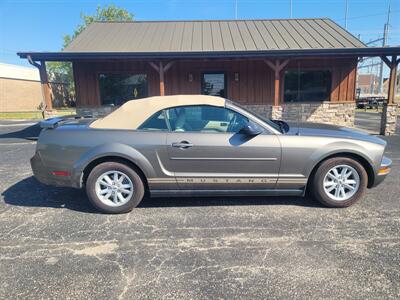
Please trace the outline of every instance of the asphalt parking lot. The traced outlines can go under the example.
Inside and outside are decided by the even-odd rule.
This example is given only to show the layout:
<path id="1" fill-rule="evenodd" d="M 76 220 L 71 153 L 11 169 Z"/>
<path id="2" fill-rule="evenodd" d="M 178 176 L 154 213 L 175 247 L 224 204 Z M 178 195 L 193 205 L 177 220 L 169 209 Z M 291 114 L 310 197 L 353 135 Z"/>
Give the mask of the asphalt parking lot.
<path id="1" fill-rule="evenodd" d="M 368 192 L 363 200 L 354 206 L 346 209 L 329 209 L 321 207 L 311 199 L 287 197 L 209 198 L 147 199 L 131 213 L 122 215 L 99 215 L 88 203 L 83 192 L 74 189 L 46 187 L 33 179 L 28 159 L 34 154 L 35 142 L 31 139 L 37 129 L 28 122 L 0 122 L 0 190 L 0 299 L 33 298 L 61 298 L 130 299 L 153 298 L 179 299 L 242 298 L 250 299 L 271 298 L 295 298 L 299 299 L 342 298 L 363 299 L 370 298 L 400 298 L 400 136 L 384 137 L 388 141 L 387 154 L 393 161 L 392 173 L 383 184 Z"/>

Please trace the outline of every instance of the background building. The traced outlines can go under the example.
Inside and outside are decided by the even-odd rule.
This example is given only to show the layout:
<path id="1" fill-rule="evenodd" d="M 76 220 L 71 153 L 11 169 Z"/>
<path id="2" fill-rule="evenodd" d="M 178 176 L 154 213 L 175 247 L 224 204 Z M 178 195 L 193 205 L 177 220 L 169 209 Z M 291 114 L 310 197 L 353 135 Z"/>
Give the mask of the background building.
<path id="1" fill-rule="evenodd" d="M 180 94 L 204 94 L 217 95 L 234 100 L 268 117 L 292 120 L 322 122 L 350 126 L 354 125 L 356 74 L 359 57 L 385 56 L 385 63 L 391 67 L 393 77 L 398 64 L 397 56 L 400 52 L 400 47 L 369 47 L 330 19 L 277 19 L 272 20 L 176 21 L 106 22 L 95 22 L 90 25 L 61 52 L 29 52 L 19 53 L 21 58 L 27 58 L 43 72 L 45 61 L 70 61 L 73 65 L 78 113 L 105 114 L 128 100 L 157 95 Z M 392 92 L 389 96 L 390 103 L 394 97 Z M 47 78 L 43 77 L 43 82 L 47 83 Z"/>
<path id="2" fill-rule="evenodd" d="M 36 68 L 13 65 L 0 63 L 0 112 L 34 111 L 37 110 L 42 100 L 42 94 L 39 73 Z"/>

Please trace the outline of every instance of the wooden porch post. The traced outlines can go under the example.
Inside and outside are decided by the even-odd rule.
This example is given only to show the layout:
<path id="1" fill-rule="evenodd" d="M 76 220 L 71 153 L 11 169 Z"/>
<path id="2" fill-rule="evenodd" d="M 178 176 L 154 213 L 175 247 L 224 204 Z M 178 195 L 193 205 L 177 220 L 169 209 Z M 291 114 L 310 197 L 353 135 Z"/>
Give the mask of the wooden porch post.
<path id="1" fill-rule="evenodd" d="M 150 65 L 158 72 L 159 76 L 159 80 L 160 96 L 164 96 L 165 94 L 165 92 L 164 73 L 173 65 L 174 61 L 172 61 L 168 62 L 164 67 L 162 61 L 159 61 L 158 65 L 153 62 L 149 62 Z"/>
<path id="2" fill-rule="evenodd" d="M 43 95 L 45 107 L 46 110 L 52 110 L 52 99 L 50 87 L 48 82 L 48 78 L 46 68 L 45 62 L 41 60 L 39 69 L 40 79 Z"/>
<path id="3" fill-rule="evenodd" d="M 274 72 L 274 106 L 279 106 L 280 102 L 279 100 L 280 92 L 280 74 L 282 69 L 288 64 L 289 60 L 289 59 L 284 60 L 281 64 L 279 59 L 277 59 L 274 64 L 268 60 L 264 60 L 264 61 Z"/>
<path id="4" fill-rule="evenodd" d="M 160 84 L 159 82 L 160 86 L 160 96 L 164 96 L 165 95 L 165 91 L 164 76 L 164 71 L 163 64 L 160 60 L 159 65 L 159 70 Z"/>
<path id="5" fill-rule="evenodd" d="M 392 63 L 390 69 L 390 73 L 388 89 L 388 104 L 392 104 L 394 103 L 396 86 L 397 72 L 399 61 L 396 56 L 393 56 L 392 59 Z"/>

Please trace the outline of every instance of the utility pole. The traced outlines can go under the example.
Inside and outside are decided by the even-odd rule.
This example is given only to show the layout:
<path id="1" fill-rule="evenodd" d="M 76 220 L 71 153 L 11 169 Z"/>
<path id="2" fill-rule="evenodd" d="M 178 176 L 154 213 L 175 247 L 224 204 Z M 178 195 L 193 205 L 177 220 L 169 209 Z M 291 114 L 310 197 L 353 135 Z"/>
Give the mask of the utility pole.
<path id="1" fill-rule="evenodd" d="M 387 44 L 388 34 L 389 30 L 390 18 L 390 6 L 389 4 L 387 16 L 387 21 L 384 25 L 384 29 L 382 42 L 382 46 L 385 47 Z M 383 91 L 383 66 L 384 68 L 383 60 L 381 60 L 380 66 L 379 77 L 379 81 L 378 90 L 381 95 Z"/>
<path id="2" fill-rule="evenodd" d="M 348 0 L 346 0 L 345 3 L 345 28 L 347 31 L 347 23 L 348 9 Z"/>
<path id="3" fill-rule="evenodd" d="M 238 14 L 238 10 L 237 7 L 238 9 L 238 5 L 237 1 L 239 0 L 235 0 L 235 19 L 237 20 Z"/>

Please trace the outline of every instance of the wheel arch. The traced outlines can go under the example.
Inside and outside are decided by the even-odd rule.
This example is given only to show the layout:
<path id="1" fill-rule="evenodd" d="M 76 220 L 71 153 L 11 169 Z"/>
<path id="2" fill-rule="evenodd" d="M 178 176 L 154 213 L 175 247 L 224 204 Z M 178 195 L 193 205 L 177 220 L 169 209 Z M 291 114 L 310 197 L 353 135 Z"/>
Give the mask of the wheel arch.
<path id="1" fill-rule="evenodd" d="M 109 155 L 107 156 L 102 156 L 95 159 L 86 165 L 82 172 L 81 186 L 85 186 L 89 175 L 94 168 L 100 164 L 106 162 L 114 162 L 124 164 L 128 166 L 138 173 L 138 174 L 141 178 L 145 187 L 146 193 L 148 190 L 148 182 L 146 176 L 141 168 L 136 164 L 130 160 L 124 157 L 113 155 Z"/>
<path id="2" fill-rule="evenodd" d="M 327 160 L 336 157 L 343 157 L 352 159 L 358 162 L 363 166 L 367 173 L 368 179 L 368 183 L 367 187 L 369 188 L 372 187 L 375 180 L 375 174 L 374 169 L 371 162 L 365 157 L 362 155 L 358 153 L 348 151 L 346 152 L 340 152 L 332 153 L 322 158 L 313 166 L 311 171 L 309 177 L 308 176 L 307 189 L 312 180 L 312 179 L 320 165 Z"/>
<path id="3" fill-rule="evenodd" d="M 94 166 L 98 165 L 99 163 L 107 161 L 118 161 L 127 164 L 137 170 L 146 182 L 147 184 L 147 178 L 154 177 L 155 172 L 153 167 L 145 156 L 135 149 L 123 144 L 107 144 L 94 148 L 81 155 L 80 159 L 75 164 L 73 168 L 73 173 L 75 185 L 80 188 L 82 187 L 88 174 L 88 170 L 92 170 Z"/>

